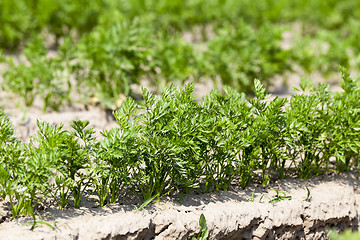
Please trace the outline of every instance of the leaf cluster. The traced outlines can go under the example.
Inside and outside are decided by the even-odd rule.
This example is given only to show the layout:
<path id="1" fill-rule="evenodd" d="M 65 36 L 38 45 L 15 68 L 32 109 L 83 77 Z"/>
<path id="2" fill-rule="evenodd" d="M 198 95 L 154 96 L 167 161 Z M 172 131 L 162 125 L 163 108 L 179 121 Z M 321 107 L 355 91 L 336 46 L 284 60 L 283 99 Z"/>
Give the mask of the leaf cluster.
<path id="1" fill-rule="evenodd" d="M 234 183 L 246 188 L 251 180 L 260 180 L 265 186 L 275 177 L 285 178 L 290 171 L 295 171 L 300 178 L 307 178 L 329 171 L 344 172 L 358 165 L 360 146 L 360 113 L 359 108 L 360 90 L 356 82 L 345 69 L 341 68 L 343 92 L 330 92 L 328 85 L 324 84 L 314 87 L 309 80 L 304 79 L 297 90 L 299 94 L 293 96 L 289 99 L 281 98 L 270 99 L 260 81 L 255 79 L 254 84 L 254 98 L 249 98 L 227 86 L 223 92 L 213 91 L 200 102 L 195 101 L 193 84 L 186 85 L 184 89 L 179 89 L 174 86 L 164 88 L 160 96 L 143 89 L 143 104 L 136 103 L 132 98 L 128 98 L 114 114 L 119 127 L 102 131 L 102 140 L 96 140 L 88 121 L 73 121 L 72 130 L 63 130 L 62 125 L 51 125 L 45 122 L 38 122 L 39 131 L 28 144 L 21 144 L 15 137 L 13 128 L 8 118 L 4 114 L 0 115 L 0 175 L 0 197 L 10 199 L 14 218 L 20 214 L 30 214 L 29 210 L 50 196 L 58 203 L 59 208 L 65 208 L 71 199 L 76 207 L 80 206 L 82 197 L 89 191 L 96 192 L 101 206 L 117 202 L 124 192 L 139 195 L 142 199 L 150 201 L 173 192 L 188 192 L 195 189 L 204 192 L 216 190 L 226 190 Z M 277 192 L 277 200 L 288 198 Z"/>
<path id="2" fill-rule="evenodd" d="M 283 29 L 276 26 L 265 24 L 256 30 L 246 23 L 241 19 L 235 24 L 227 25 L 219 29 L 215 37 L 208 42 L 208 47 L 203 56 L 202 62 L 205 66 L 203 71 L 208 76 L 215 78 L 219 76 L 222 83 L 248 93 L 253 88 L 252 81 L 255 78 L 262 79 L 264 84 L 269 85 L 269 80 L 276 74 L 281 74 L 287 70 L 291 70 L 290 64 L 291 62 L 291 55 L 290 51 L 282 49 L 280 45 Z"/>
<path id="3" fill-rule="evenodd" d="M 190 0 L 159 1 L 127 0 L 120 1 L 110 0 L 71 1 L 47 0 L 21 0 L 17 1 L 3 0 L 0 4 L 0 19 L 2 23 L 0 27 L 0 44 L 6 50 L 21 50 L 19 56 L 10 57 L 0 56 L 6 63 L 4 88 L 13 92 L 24 98 L 26 105 L 31 105 L 36 97 L 40 97 L 44 103 L 44 110 L 50 109 L 58 110 L 65 100 L 71 104 L 70 93 L 74 91 L 83 96 L 81 100 L 87 103 L 98 104 L 113 110 L 120 106 L 125 97 L 139 94 L 131 92 L 131 86 L 140 85 L 141 80 L 147 80 L 159 93 L 160 87 L 174 83 L 180 86 L 189 80 L 212 79 L 216 83 L 219 79 L 222 84 L 231 86 L 242 92 L 250 93 L 253 86 L 252 79 L 259 78 L 267 88 L 271 84 L 273 76 L 291 71 L 294 64 L 309 72 L 320 71 L 329 74 L 333 73 L 338 65 L 357 69 L 360 65 L 357 56 L 359 52 L 358 10 L 358 2 L 354 0 L 339 1 L 335 0 L 325 2 L 320 0 L 312 1 L 305 0 L 287 1 L 266 0 L 257 2 L 245 0 L 208 1 Z M 297 42 L 285 50 L 283 46 L 284 33 L 301 21 L 299 31 L 292 31 Z M 56 57 L 49 57 L 48 47 L 57 49 Z M 185 36 L 190 34 L 193 40 L 185 41 Z M 55 36 L 55 43 L 48 41 Z M 46 48 L 42 39 L 46 39 Z"/>
<path id="4" fill-rule="evenodd" d="M 253 25 L 257 27 L 261 26 L 264 22 L 281 23 L 300 21 L 308 31 L 315 28 L 331 29 L 340 29 L 351 21 L 359 17 L 359 3 L 355 0 L 333 0 L 325 2 L 321 0 L 295 0 L 290 2 L 285 0 L 267 0 L 256 2 L 245 0 L 213 0 L 209 1 L 199 0 L 176 0 L 170 1 L 140 0 L 125 0 L 121 1 L 111 0 L 79 0 L 75 1 L 65 0 L 20 0 L 16 1 L 4 0 L 0 4 L 0 19 L 2 23 L 0 30 L 0 45 L 7 48 L 16 48 L 34 35 L 41 33 L 48 32 L 55 35 L 57 40 L 75 31 L 79 35 L 83 35 L 93 30 L 96 26 L 118 20 L 119 18 L 132 20 L 139 17 L 144 19 L 158 29 L 163 27 L 166 31 L 179 32 L 188 30 L 197 25 L 202 27 L 205 33 L 206 25 L 213 24 L 217 27 L 221 27 L 228 22 L 233 23 L 238 22 L 240 16 Z"/>
<path id="5" fill-rule="evenodd" d="M 268 26 L 261 28 L 257 32 L 249 25 L 242 21 L 234 27 L 228 25 L 220 30 L 218 36 L 207 43 L 207 50 L 197 50 L 197 46 L 187 43 L 178 35 L 172 35 L 162 31 L 158 32 L 153 26 L 147 26 L 142 19 L 136 19 L 132 21 L 124 20 L 111 24 L 99 25 L 90 33 L 82 37 L 76 43 L 69 38 L 65 39 L 63 44 L 59 45 L 59 53 L 54 57 L 50 57 L 41 37 L 33 37 L 24 50 L 25 60 L 19 60 L 15 57 L 3 57 L 8 69 L 4 70 L 5 83 L 3 88 L 18 94 L 24 98 L 26 105 L 32 105 L 35 98 L 40 95 L 44 102 L 44 111 L 48 108 L 58 110 L 64 101 L 71 103 L 70 94 L 74 91 L 79 92 L 86 103 L 100 103 L 107 109 L 117 109 L 126 96 L 132 95 L 131 85 L 135 84 L 140 85 L 142 80 L 147 80 L 158 89 L 172 82 L 180 86 L 190 79 L 197 81 L 201 78 L 213 78 L 214 82 L 219 75 L 223 85 L 228 85 L 247 93 L 251 91 L 253 77 L 269 79 L 276 74 L 282 73 L 289 68 L 291 59 L 288 51 L 281 49 L 280 42 L 282 29 Z M 71 77 L 77 81 L 70 81 Z"/>
<path id="6" fill-rule="evenodd" d="M 45 112 L 49 108 L 58 111 L 64 100 L 70 101 L 69 96 L 71 90 L 71 86 L 69 76 L 67 73 L 70 67 L 69 67 L 71 43 L 69 39 L 66 40 L 59 50 L 58 55 L 54 58 L 49 57 L 43 38 L 36 36 L 29 42 L 24 50 L 24 61 L 14 57 L 5 57 L 2 59 L 8 66 L 8 70 L 4 72 L 3 76 L 5 82 L 2 86 L 3 90 L 10 91 L 17 94 L 23 98 L 26 105 L 31 106 L 37 96 L 40 96 L 43 101 L 43 108 Z"/>

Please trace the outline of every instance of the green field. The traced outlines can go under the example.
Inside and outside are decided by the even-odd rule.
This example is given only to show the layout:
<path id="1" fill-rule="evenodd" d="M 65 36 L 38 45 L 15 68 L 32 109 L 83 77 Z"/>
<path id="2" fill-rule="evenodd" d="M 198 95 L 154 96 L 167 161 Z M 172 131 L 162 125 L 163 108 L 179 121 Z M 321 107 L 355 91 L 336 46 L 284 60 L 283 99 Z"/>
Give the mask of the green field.
<path id="1" fill-rule="evenodd" d="M 100 206 L 117 203 L 123 191 L 137 196 L 145 203 L 175 192 L 186 193 L 193 191 L 206 192 L 229 189 L 230 184 L 234 182 L 244 188 L 253 181 L 260 181 L 265 187 L 275 178 L 285 178 L 291 174 L 303 179 L 331 171 L 339 173 L 358 167 L 360 147 L 360 97 L 359 78 L 349 75 L 360 71 L 360 0 L 293 0 L 264 0 L 260 1 L 238 0 L 120 0 L 16 0 L 1 0 L 0 5 L 0 82 L 2 90 L 13 94 L 27 106 L 33 105 L 36 97 L 43 101 L 43 111 L 57 111 L 76 102 L 87 104 L 99 104 L 105 109 L 112 110 L 119 127 L 101 131 L 102 139 L 97 139 L 88 121 L 73 121 L 72 130 L 64 130 L 62 125 L 52 125 L 38 120 L 38 132 L 27 144 L 20 141 L 8 116 L 0 110 L 0 198 L 10 200 L 13 219 L 23 215 L 31 215 L 38 204 L 51 198 L 61 210 L 71 203 L 77 208 L 81 206 L 81 198 L 90 192 L 96 195 Z M 269 99 L 268 90 L 278 75 L 286 80 L 286 74 L 300 71 L 306 75 L 316 72 L 327 78 L 336 76 L 342 92 L 332 92 L 326 82 L 314 87 L 311 80 L 304 78 L 292 97 Z M 222 89 L 215 90 L 203 97 L 202 101 L 195 101 L 194 85 L 204 81 L 212 81 L 216 87 L 219 81 Z M 143 89 L 141 94 L 134 92 L 133 86 L 141 86 L 145 81 L 153 91 Z"/>
<path id="2" fill-rule="evenodd" d="M 69 96 L 80 94 L 84 103 L 99 103 L 106 108 L 115 109 L 120 106 L 125 96 L 133 96 L 131 85 L 146 81 L 160 93 L 160 87 L 174 83 L 180 87 L 187 81 L 199 82 L 199 80 L 214 81 L 219 80 L 224 85 L 231 86 L 240 92 L 251 93 L 254 78 L 260 79 L 265 86 L 271 85 L 275 75 L 280 75 L 300 69 L 305 73 L 318 72 L 326 78 L 336 73 L 339 65 L 359 72 L 360 32 L 360 4 L 357 0 L 330 1 L 314 0 L 277 1 L 269 0 L 256 1 L 240 0 L 177 0 L 173 1 L 115 0 L 64 1 L 56 0 L 3 0 L 0 4 L 0 46 L 3 78 L 2 89 L 16 93 L 29 106 L 33 104 L 34 99 L 37 95 L 43 100 L 44 110 L 58 110 L 62 105 L 70 104 L 76 101 Z M 284 39 L 284 34 L 290 34 L 290 39 Z"/>

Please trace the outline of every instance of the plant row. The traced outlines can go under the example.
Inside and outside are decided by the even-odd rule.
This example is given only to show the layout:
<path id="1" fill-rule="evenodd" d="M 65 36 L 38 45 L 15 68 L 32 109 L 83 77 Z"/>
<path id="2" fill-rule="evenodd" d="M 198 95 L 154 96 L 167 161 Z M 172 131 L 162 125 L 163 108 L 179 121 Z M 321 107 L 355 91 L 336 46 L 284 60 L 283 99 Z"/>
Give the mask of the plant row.
<path id="1" fill-rule="evenodd" d="M 2 72 L 4 80 L 2 84 L 2 89 L 19 95 L 28 107 L 32 105 L 35 98 L 42 98 L 44 111 L 48 109 L 58 110 L 65 103 L 70 104 L 74 101 L 81 101 L 85 103 L 99 103 L 106 108 L 116 109 L 126 96 L 135 96 L 131 86 L 146 81 L 157 89 L 170 83 L 182 86 L 187 80 L 199 81 L 205 79 L 212 80 L 216 83 L 220 80 L 221 84 L 230 86 L 241 92 L 250 93 L 253 87 L 252 79 L 259 78 L 265 86 L 269 86 L 273 77 L 293 70 L 293 66 L 297 65 L 309 72 L 316 70 L 329 74 L 339 65 L 358 69 L 359 65 L 356 51 L 349 42 L 340 41 L 335 33 L 327 31 L 320 31 L 313 37 L 299 38 L 291 49 L 284 49 L 281 45 L 282 35 L 286 28 L 265 23 L 256 29 L 242 19 L 235 23 L 225 23 L 217 29 L 212 38 L 204 42 L 192 43 L 187 42 L 178 34 L 171 34 L 144 23 L 145 19 L 136 19 L 132 21 L 124 20 L 108 25 L 100 25 L 78 39 L 67 37 L 58 45 L 55 55 L 47 49 L 45 40 L 38 35 L 31 38 L 19 56 L 0 55 L 0 61 L 4 63 Z M 73 99 L 73 95 L 81 95 L 82 99 Z M 353 54 L 348 53 L 351 48 Z"/>
<path id="2" fill-rule="evenodd" d="M 1 0 L 0 5 L 0 43 L 3 48 L 15 48 L 33 36 L 45 31 L 55 35 L 57 39 L 63 36 L 67 36 L 75 31 L 79 35 L 86 34 L 99 25 L 104 25 L 124 19 L 133 19 L 139 17 L 157 28 L 163 28 L 169 31 L 182 31 L 191 29 L 195 25 L 204 26 L 212 24 L 216 27 L 226 22 L 238 22 L 239 18 L 244 18 L 246 22 L 258 27 L 265 22 L 282 23 L 298 21 L 303 22 L 310 31 L 315 28 L 336 29 L 343 28 L 348 29 L 350 22 L 360 17 L 360 6 L 357 0 L 332 0 L 328 1 L 316 0 L 295 0 L 290 2 L 285 0 L 266 0 L 262 1 L 236 0 L 212 0 L 208 1 L 200 0 L 175 0 L 171 1 L 139 0 L 91 0 L 87 1 L 81 0 L 72 1 L 68 0 Z"/>
<path id="3" fill-rule="evenodd" d="M 221 29 L 217 36 L 207 42 L 206 49 L 201 50 L 198 45 L 193 45 L 184 41 L 180 36 L 175 36 L 157 32 L 155 28 L 146 26 L 136 20 L 132 22 L 123 21 L 108 27 L 99 26 L 92 32 L 83 36 L 76 44 L 71 38 L 67 38 L 59 47 L 55 56 L 50 57 L 43 38 L 39 36 L 35 37 L 28 43 L 23 52 L 24 57 L 8 56 L 2 55 L 2 60 L 5 64 L 3 89 L 18 94 L 28 106 L 32 104 L 35 98 L 39 96 L 44 101 L 44 111 L 48 108 L 56 110 L 65 102 L 72 103 L 71 94 L 79 92 L 85 103 L 94 102 L 100 102 L 104 107 L 115 109 L 124 96 L 134 95 L 131 91 L 131 84 L 139 84 L 145 79 L 153 86 L 164 86 L 171 82 L 181 86 L 189 79 L 197 81 L 201 78 L 212 79 L 221 78 L 222 83 L 246 92 L 250 92 L 252 84 L 251 78 L 268 79 L 289 69 L 293 60 L 291 52 L 280 47 L 282 29 L 278 27 L 265 26 L 256 31 L 242 20 L 234 26 L 229 25 Z"/>
<path id="4" fill-rule="evenodd" d="M 91 192 L 96 193 L 100 206 L 110 203 L 115 203 L 125 194 L 136 194 L 145 200 L 175 192 L 186 193 L 194 189 L 204 192 L 228 189 L 232 182 L 245 188 L 252 179 L 257 179 L 258 173 L 263 184 L 267 185 L 273 177 L 285 178 L 291 172 L 295 172 L 301 178 L 306 178 L 329 171 L 345 172 L 359 162 L 360 138 L 360 91 L 357 82 L 351 78 L 346 70 L 342 69 L 343 85 L 343 92 L 332 93 L 326 83 L 314 88 L 308 80 L 303 80 L 298 94 L 289 99 L 283 98 L 268 99 L 269 96 L 259 80 L 255 80 L 254 98 L 248 98 L 229 87 L 225 88 L 223 94 L 216 90 L 204 97 L 202 102 L 196 102 L 193 93 L 193 85 L 188 83 L 183 90 L 173 87 L 164 88 L 160 96 L 155 95 L 143 88 L 144 103 L 140 105 L 129 97 L 114 114 L 118 127 L 100 132 L 104 138 L 97 140 L 94 136 L 94 131 L 88 127 L 89 121 L 73 121 L 72 130 L 64 130 L 62 125 L 51 125 L 45 122 L 38 122 L 39 131 L 26 145 L 18 141 L 9 118 L 2 114 L 0 118 L 0 195 L 2 199 L 9 198 L 14 217 L 27 213 L 40 202 L 52 197 L 60 208 L 66 207 L 71 199 L 75 207 L 80 207 L 82 196 Z"/>
<path id="5" fill-rule="evenodd" d="M 81 101 L 88 103 L 100 102 L 104 107 L 114 109 L 119 106 L 124 97 L 134 95 L 130 86 L 144 80 L 150 81 L 150 86 L 157 88 L 172 83 L 181 85 L 188 80 L 212 79 L 216 83 L 220 80 L 223 85 L 229 85 L 241 92 L 249 93 L 253 87 L 252 79 L 259 78 L 265 86 L 270 85 L 272 77 L 292 70 L 295 64 L 308 72 L 315 71 L 331 74 L 338 65 L 353 69 L 360 69 L 358 56 L 360 52 L 359 41 L 359 2 L 355 0 L 329 1 L 315 0 L 278 1 L 268 0 L 255 2 L 246 0 L 207 1 L 199 0 L 174 1 L 112 0 L 71 1 L 47 0 L 2 0 L 0 4 L 0 48 L 6 50 L 19 49 L 19 55 L 7 57 L 4 53 L 0 58 L 5 64 L 5 68 L 1 72 L 4 76 L 3 89 L 13 92 L 24 98 L 26 105 L 31 105 L 36 97 L 40 97 L 44 103 L 44 110 L 49 109 L 58 110 L 65 102 L 80 101 L 69 97 L 80 91 Z M 283 32 L 290 29 L 294 36 L 286 51 L 282 46 Z M 188 41 L 183 40 L 189 33 L 194 40 Z M 56 49 L 56 54 L 50 53 L 47 48 Z M 55 44 L 51 45 L 51 37 L 55 37 Z M 296 24 L 301 26 L 298 30 Z"/>

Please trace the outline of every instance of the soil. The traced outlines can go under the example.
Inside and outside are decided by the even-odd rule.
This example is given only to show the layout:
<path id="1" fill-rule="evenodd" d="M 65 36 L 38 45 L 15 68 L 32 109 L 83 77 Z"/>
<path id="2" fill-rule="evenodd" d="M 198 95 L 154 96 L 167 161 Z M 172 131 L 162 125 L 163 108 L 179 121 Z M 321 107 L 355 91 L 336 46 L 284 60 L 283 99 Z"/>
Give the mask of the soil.
<path id="1" fill-rule="evenodd" d="M 209 233 L 209 239 L 327 239 L 327 231 L 331 229 L 342 230 L 349 228 L 355 230 L 359 230 L 359 202 L 360 198 L 359 183 L 359 173 L 354 171 L 339 175 L 329 174 L 322 176 L 318 176 L 308 180 L 293 179 L 279 180 L 266 187 L 253 184 L 244 190 L 234 184 L 230 191 L 222 191 L 205 194 L 192 193 L 184 196 L 180 195 L 167 197 L 138 211 L 140 203 L 136 201 L 107 206 L 102 208 L 98 207 L 94 199 L 87 199 L 79 209 L 69 209 L 59 210 L 53 207 L 40 212 L 39 218 L 54 226 L 54 230 L 47 226 L 39 224 L 32 232 L 29 225 L 23 225 L 32 221 L 30 217 L 23 217 L 10 221 L 8 217 L 0 226 L 0 239 L 128 239 L 190 239 L 197 236 L 200 230 L 198 222 L 201 212 L 205 216 Z M 276 190 L 287 196 L 292 196 L 291 200 L 282 200 L 274 204 L 269 202 L 277 194 L 272 189 Z M 308 200 L 306 186 L 311 191 Z M 1 213 L 6 215 L 6 203 Z"/>

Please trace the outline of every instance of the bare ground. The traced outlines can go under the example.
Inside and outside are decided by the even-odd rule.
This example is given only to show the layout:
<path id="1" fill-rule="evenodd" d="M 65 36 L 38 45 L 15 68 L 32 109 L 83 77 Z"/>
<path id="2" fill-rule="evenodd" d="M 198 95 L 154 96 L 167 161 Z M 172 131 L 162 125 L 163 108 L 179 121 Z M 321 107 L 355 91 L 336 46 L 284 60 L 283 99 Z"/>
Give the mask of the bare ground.
<path id="1" fill-rule="evenodd" d="M 330 174 L 315 177 L 309 180 L 289 179 L 276 181 L 266 188 L 253 184 L 244 190 L 234 185 L 230 191 L 222 191 L 205 194 L 199 194 L 193 193 L 185 196 L 177 195 L 166 197 L 140 211 L 135 211 L 140 203 L 125 203 L 107 206 L 102 208 L 98 207 L 94 199 L 88 199 L 81 208 L 60 210 L 52 207 L 40 213 L 42 219 L 55 226 L 55 231 L 44 225 L 40 225 L 31 232 L 30 226 L 23 224 L 32 220 L 28 217 L 24 217 L 11 221 L 7 220 L 0 225 L 0 239 L 164 239 L 188 239 L 197 235 L 200 230 L 198 223 L 201 212 L 205 215 L 209 232 L 209 239 L 326 239 L 328 230 L 334 228 L 338 230 L 348 228 L 359 230 L 359 205 L 360 201 L 359 176 L 358 172 L 349 172 L 341 175 Z M 270 189 L 275 189 L 292 198 L 291 200 L 282 200 L 274 204 L 268 202 L 275 197 L 275 192 Z M 310 199 L 306 199 L 307 195 L 306 186 L 310 191 Z"/>

